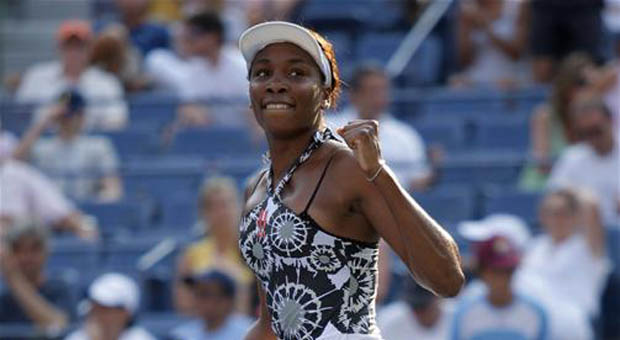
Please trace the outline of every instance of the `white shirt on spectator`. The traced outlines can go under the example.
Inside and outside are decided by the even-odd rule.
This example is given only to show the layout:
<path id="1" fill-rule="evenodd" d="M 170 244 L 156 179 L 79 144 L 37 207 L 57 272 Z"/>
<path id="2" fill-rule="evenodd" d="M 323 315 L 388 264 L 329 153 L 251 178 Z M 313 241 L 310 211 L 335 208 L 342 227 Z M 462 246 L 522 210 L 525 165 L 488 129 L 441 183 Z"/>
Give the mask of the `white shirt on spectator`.
<path id="1" fill-rule="evenodd" d="M 582 143 L 568 148 L 561 154 L 559 159 L 553 168 L 547 185 L 552 188 L 569 187 L 583 189 L 590 191 L 598 198 L 600 206 L 601 215 L 604 223 L 610 225 L 615 225 L 620 224 L 620 214 L 618 211 L 618 200 L 620 197 L 620 161 L 618 153 L 620 149 L 616 143 L 614 143 L 614 149 L 606 155 L 602 156 L 596 153 L 594 149 L 585 143 Z"/>
<path id="2" fill-rule="evenodd" d="M 497 47 L 493 45 L 487 33 L 480 30 L 472 32 L 472 39 L 476 49 L 476 55 L 471 65 L 465 69 L 465 73 L 467 77 L 473 84 L 480 85 L 492 85 L 501 80 L 512 79 L 519 81 L 519 83 L 528 82 L 530 79 L 528 69 L 523 61 L 516 61 L 512 59 Z M 512 40 L 516 31 L 519 12 L 522 0 L 504 1 L 503 9 L 501 16 L 490 24 L 490 30 L 501 39 Z"/>
<path id="3" fill-rule="evenodd" d="M 76 86 L 85 98 L 87 102 L 85 128 L 90 129 L 115 130 L 124 127 L 128 120 L 128 108 L 123 98 L 124 92 L 120 82 L 112 75 L 95 67 L 89 67 L 82 74 Z M 26 73 L 16 93 L 16 99 L 21 102 L 34 102 L 42 104 L 48 104 L 56 100 L 61 93 L 73 85 L 64 77 L 61 63 L 56 61 L 34 65 Z"/>
<path id="4" fill-rule="evenodd" d="M 0 216 L 7 216 L 12 219 L 25 218 L 33 218 L 41 221 L 46 224 L 53 224 L 70 215 L 74 208 L 72 204 L 66 199 L 55 185 L 36 169 L 23 162 L 11 159 L 6 159 L 0 162 Z"/>
<path id="5" fill-rule="evenodd" d="M 549 339 L 548 318 L 545 310 L 535 301 L 518 294 L 513 294 L 513 300 L 509 305 L 499 308 L 491 305 L 486 296 L 479 296 L 474 298 L 463 300 L 457 309 L 453 323 L 452 335 L 451 339 L 455 340 L 492 339 L 521 340 L 531 339 L 540 340 Z"/>
<path id="6" fill-rule="evenodd" d="M 583 311 L 578 309 L 575 305 L 569 303 L 562 298 L 555 295 L 553 290 L 549 290 L 547 286 L 532 280 L 523 280 L 514 276 L 512 282 L 516 292 L 524 296 L 528 296 L 538 301 L 549 316 L 549 338 L 552 340 L 589 340 L 593 339 L 593 333 L 591 328 L 590 319 Z M 484 296 L 488 294 L 488 290 L 484 283 L 479 279 L 474 279 L 463 289 L 459 296 L 459 301 L 465 301 L 474 298 Z"/>
<path id="7" fill-rule="evenodd" d="M 232 126 L 245 126 L 246 122 L 247 100 L 248 85 L 246 64 L 238 48 L 223 46 L 217 64 L 213 64 L 203 58 L 194 57 L 184 60 L 169 52 L 159 51 L 152 52 L 146 59 L 146 67 L 150 75 L 154 77 L 159 84 L 175 92 L 184 102 L 207 101 L 213 98 L 231 100 L 239 103 L 228 103 L 221 105 L 209 105 L 209 117 L 214 124 Z"/>
<path id="8" fill-rule="evenodd" d="M 143 328 L 136 326 L 134 326 L 124 331 L 119 337 L 118 340 L 155 340 L 156 338 Z M 64 340 L 92 340 L 84 329 L 79 329 L 68 335 Z"/>
<path id="9" fill-rule="evenodd" d="M 102 177 L 113 175 L 117 174 L 119 164 L 118 157 L 112 143 L 106 138 L 102 136 L 94 136 L 82 135 L 68 142 L 56 137 L 42 138 L 35 145 L 32 152 L 32 162 L 40 169 L 50 176 L 62 191 L 71 197 L 78 199 L 86 199 L 96 197 L 98 190 L 98 186 Z"/>
<path id="10" fill-rule="evenodd" d="M 394 118 L 389 113 L 383 113 L 379 119 L 379 134 L 381 151 L 382 155 L 388 164 L 392 169 L 403 186 L 408 187 L 415 180 L 428 176 L 431 171 L 427 159 L 425 145 L 421 137 L 414 128 Z M 334 129 L 345 125 L 350 121 L 358 119 L 358 114 L 354 108 L 348 108 L 342 112 L 327 115 L 328 121 L 328 126 Z"/>
<path id="11" fill-rule="evenodd" d="M 569 238 L 558 244 L 554 243 L 549 235 L 540 235 L 533 240 L 516 274 L 515 283 L 518 287 L 537 286 L 552 292 L 558 298 L 571 303 L 588 315 L 593 316 L 598 315 L 601 295 L 611 266 L 608 259 L 604 256 L 596 256 L 592 253 L 584 235 L 577 232 Z"/>
<path id="12" fill-rule="evenodd" d="M 440 305 L 441 311 L 441 315 L 433 327 L 428 328 L 420 324 L 416 317 L 414 316 L 412 308 L 405 302 L 399 301 L 391 304 L 380 310 L 377 316 L 377 323 L 382 335 L 385 339 L 394 340 L 427 339 L 425 340 L 444 340 L 449 338 L 451 323 L 454 312 L 443 303 Z"/>

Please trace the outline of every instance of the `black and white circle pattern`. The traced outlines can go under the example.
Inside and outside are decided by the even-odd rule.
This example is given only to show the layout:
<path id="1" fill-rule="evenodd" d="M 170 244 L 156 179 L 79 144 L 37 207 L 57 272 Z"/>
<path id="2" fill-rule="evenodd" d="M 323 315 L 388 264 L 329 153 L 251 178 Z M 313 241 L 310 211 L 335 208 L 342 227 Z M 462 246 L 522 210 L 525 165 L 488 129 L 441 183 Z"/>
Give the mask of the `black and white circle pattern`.
<path id="1" fill-rule="evenodd" d="M 282 212 L 272 219 L 272 230 L 269 236 L 274 247 L 279 250 L 288 254 L 299 250 L 307 243 L 308 232 L 307 223 L 294 214 L 289 211 Z"/>

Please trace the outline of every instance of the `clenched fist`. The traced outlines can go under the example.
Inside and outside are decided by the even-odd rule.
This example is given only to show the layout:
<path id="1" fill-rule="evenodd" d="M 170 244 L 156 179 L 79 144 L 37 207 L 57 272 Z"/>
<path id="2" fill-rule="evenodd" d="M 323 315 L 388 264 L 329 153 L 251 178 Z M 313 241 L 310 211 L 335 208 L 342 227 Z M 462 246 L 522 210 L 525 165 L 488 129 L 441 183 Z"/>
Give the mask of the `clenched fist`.
<path id="1" fill-rule="evenodd" d="M 343 127 L 337 129 L 338 134 L 343 137 L 348 146 L 352 149 L 360 167 L 364 172 L 368 179 L 374 178 L 383 165 L 385 160 L 382 159 L 378 135 L 378 122 L 375 120 L 355 120 Z"/>

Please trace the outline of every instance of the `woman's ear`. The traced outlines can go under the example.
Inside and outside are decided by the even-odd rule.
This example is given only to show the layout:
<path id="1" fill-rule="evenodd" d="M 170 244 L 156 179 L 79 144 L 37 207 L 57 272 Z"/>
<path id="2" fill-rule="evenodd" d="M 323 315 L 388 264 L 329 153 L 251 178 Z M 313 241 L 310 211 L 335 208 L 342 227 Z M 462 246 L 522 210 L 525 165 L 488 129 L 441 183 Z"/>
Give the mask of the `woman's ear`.
<path id="1" fill-rule="evenodd" d="M 323 92 L 323 99 L 321 104 L 321 108 L 324 109 L 329 109 L 331 106 L 331 102 L 329 98 L 329 89 L 324 89 Z"/>

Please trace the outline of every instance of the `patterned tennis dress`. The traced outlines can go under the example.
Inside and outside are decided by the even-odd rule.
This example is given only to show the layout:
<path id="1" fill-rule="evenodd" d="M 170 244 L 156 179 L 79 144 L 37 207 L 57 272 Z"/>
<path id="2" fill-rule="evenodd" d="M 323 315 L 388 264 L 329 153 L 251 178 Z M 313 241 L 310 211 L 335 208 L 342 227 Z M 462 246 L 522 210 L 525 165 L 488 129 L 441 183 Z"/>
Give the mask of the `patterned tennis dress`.
<path id="1" fill-rule="evenodd" d="M 381 339 L 375 321 L 375 304 L 377 275 L 378 243 L 368 243 L 333 235 L 319 226 L 307 212 L 318 190 L 331 160 L 327 164 L 303 212 L 298 214 L 285 205 L 280 198 L 280 193 L 291 178 L 295 170 L 318 148 L 327 140 L 335 139 L 331 130 L 316 133 L 307 147 L 273 190 L 271 168 L 267 177 L 267 195 L 265 199 L 245 215 L 241 223 L 239 244 L 244 259 L 256 275 L 266 294 L 266 302 L 271 315 L 272 328 L 278 338 L 283 340 L 314 339 Z"/>

